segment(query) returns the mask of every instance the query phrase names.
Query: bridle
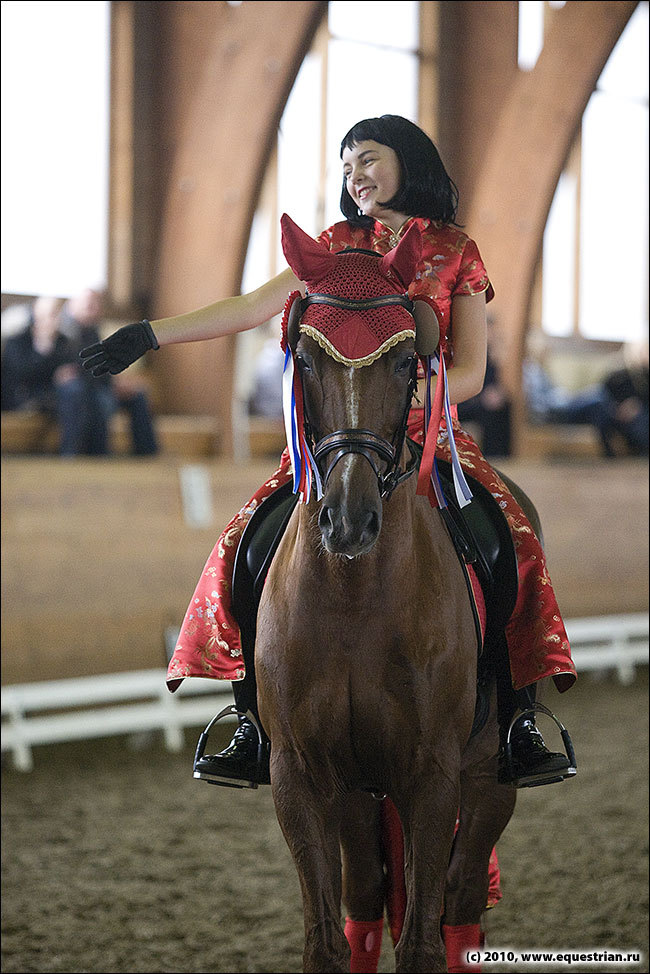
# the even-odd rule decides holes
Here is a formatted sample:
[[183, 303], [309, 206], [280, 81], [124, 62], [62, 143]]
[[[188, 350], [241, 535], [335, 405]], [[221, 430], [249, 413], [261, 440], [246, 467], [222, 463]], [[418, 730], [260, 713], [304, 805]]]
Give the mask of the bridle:
[[[321, 476], [324, 491], [335, 466], [346, 455], [359, 454], [369, 462], [377, 479], [380, 496], [386, 498], [417, 469], [420, 457], [416, 448], [406, 439], [410, 457], [404, 467], [400, 468], [411, 402], [417, 387], [417, 357], [414, 356], [408, 381], [406, 401], [401, 420], [392, 442], [366, 428], [339, 429], [317, 440], [306, 416], [305, 427], [314, 445], [312, 453]], [[308, 305], [318, 304], [359, 311], [390, 306], [401, 306], [413, 314], [414, 304], [406, 294], [392, 294], [366, 299], [349, 299], [327, 294], [308, 294], [299, 303], [299, 314], [301, 318]], [[385, 470], [381, 470], [376, 458], [386, 464]], [[323, 462], [328, 457], [325, 469]]]

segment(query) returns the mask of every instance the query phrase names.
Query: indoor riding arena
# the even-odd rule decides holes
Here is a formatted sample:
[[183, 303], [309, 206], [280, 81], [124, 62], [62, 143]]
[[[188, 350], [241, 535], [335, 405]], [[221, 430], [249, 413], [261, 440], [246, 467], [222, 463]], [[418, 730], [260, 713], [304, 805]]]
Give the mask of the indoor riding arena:
[[[170, 695], [165, 674], [194, 588], [220, 532], [274, 472], [285, 446], [279, 316], [236, 335], [164, 345], [112, 379], [113, 409], [105, 417], [106, 449], [64, 454], [64, 414], [4, 397], [11, 343], [36, 330], [40, 298], [52, 299], [60, 335], [68, 342], [75, 294], [102, 293], [101, 338], [143, 317], [153, 323], [259, 287], [284, 268], [278, 222], [285, 211], [313, 236], [340, 219], [340, 139], [356, 120], [392, 113], [412, 119], [434, 140], [459, 192], [458, 225], [477, 243], [496, 295], [488, 306], [488, 353], [494, 367], [493, 396], [463, 422], [492, 464], [522, 488], [539, 510], [548, 569], [572, 646], [578, 679], [563, 695], [549, 682], [538, 697], [570, 733], [577, 761], [576, 777], [543, 787], [518, 789], [515, 813], [497, 845], [502, 899], [483, 915], [487, 972], [644, 971], [648, 964], [648, 651], [647, 117], [648, 2], [193, 3], [120, 1], [109, 3], [3, 3], [3, 46], [44, 67], [47, 49], [60, 65], [99, 45], [62, 99], [78, 114], [46, 131], [43, 118], [29, 113], [24, 129], [2, 134], [35, 162], [33, 186], [49, 177], [41, 143], [74, 165], [73, 132], [98, 114], [77, 100], [97, 86], [105, 117], [106, 192], [101, 198], [103, 249], [96, 267], [74, 276], [92, 247], [83, 221], [90, 208], [77, 175], [66, 204], [79, 251], [52, 236], [43, 210], [23, 210], [29, 248], [3, 199], [3, 235], [9, 242], [2, 287], [2, 971], [8, 974], [191, 974], [297, 972], [303, 970], [303, 911], [298, 874], [277, 820], [270, 789], [225, 788], [192, 778], [197, 738], [214, 715], [234, 701], [229, 681], [192, 678]], [[624, 373], [636, 381], [606, 438], [594, 412], [577, 411]], [[156, 449], [138, 451], [133, 396], [149, 408]], [[226, 747], [235, 725], [229, 716], [211, 731], [209, 752]], [[537, 721], [553, 751], [564, 747], [557, 726], [543, 714]], [[395, 971], [395, 955], [386, 925], [378, 971]], [[35, 106], [19, 107], [19, 76], [11, 78], [12, 124]], [[38, 277], [38, 236], [48, 242], [47, 275]], [[598, 119], [606, 120], [608, 155], [599, 147]], [[540, 374], [556, 398], [539, 405]], [[59, 287], [50, 276], [63, 255]], [[645, 441], [634, 439], [645, 415]]]

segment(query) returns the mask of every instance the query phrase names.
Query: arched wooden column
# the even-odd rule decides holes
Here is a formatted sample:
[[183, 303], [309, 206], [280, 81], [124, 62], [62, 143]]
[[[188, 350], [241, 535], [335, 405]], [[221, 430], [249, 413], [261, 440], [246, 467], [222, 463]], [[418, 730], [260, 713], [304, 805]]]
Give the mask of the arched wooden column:
[[507, 346], [504, 362], [504, 377], [516, 401], [516, 434], [522, 417], [521, 370], [532, 283], [547, 217], [558, 180], [583, 113], [604, 65], [637, 4], [633, 2], [581, 2], [570, 0], [562, 9], [555, 11], [538, 62], [530, 72], [518, 72], [500, 113], [495, 118], [492, 136], [487, 145], [465, 222], [477, 241], [497, 293], [491, 306], [500, 332]]
[[[151, 315], [152, 319], [191, 310], [238, 292], [251, 224], [264, 171], [289, 92], [327, 3], [291, 1], [270, 3], [248, 2], [240, 4], [179, 2], [158, 4], [157, 121], [162, 169], [158, 252]], [[175, 411], [217, 415], [223, 432], [222, 447], [230, 453], [230, 416], [234, 339], [230, 337], [215, 341], [169, 346], [152, 357], [164, 402], [172, 403]]]

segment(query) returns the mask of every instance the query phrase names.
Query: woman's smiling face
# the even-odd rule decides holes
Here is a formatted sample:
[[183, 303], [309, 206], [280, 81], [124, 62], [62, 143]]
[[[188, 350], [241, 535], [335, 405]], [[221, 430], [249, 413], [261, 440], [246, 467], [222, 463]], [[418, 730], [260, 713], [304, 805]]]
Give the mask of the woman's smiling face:
[[401, 166], [396, 152], [387, 146], [372, 140], [366, 140], [344, 149], [342, 154], [343, 170], [347, 190], [355, 204], [365, 216], [384, 221], [391, 212], [386, 210], [381, 204], [390, 201], [399, 190], [402, 180]]

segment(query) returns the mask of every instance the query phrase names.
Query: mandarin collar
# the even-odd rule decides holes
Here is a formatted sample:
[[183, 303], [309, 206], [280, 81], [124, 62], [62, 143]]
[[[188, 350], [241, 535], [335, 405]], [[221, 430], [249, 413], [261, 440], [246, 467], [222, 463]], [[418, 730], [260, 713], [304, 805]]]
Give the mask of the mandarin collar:
[[421, 226], [424, 218], [414, 217], [408, 217], [399, 228], [396, 232], [390, 227], [379, 220], [374, 220], [374, 232], [377, 237], [387, 237], [391, 248], [396, 246], [409, 226], [414, 222]]

